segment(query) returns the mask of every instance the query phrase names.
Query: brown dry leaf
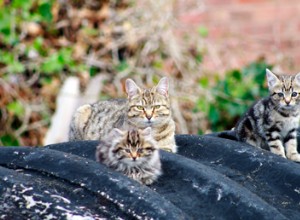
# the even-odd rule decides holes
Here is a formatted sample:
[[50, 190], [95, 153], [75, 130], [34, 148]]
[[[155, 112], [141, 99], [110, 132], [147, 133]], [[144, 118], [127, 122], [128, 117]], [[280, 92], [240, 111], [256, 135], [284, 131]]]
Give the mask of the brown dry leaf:
[[100, 21], [102, 21], [108, 18], [110, 14], [110, 7], [108, 2], [107, 2], [101, 6], [103, 7], [98, 11], [97, 15], [98, 13], [98, 16], [97, 16]]
[[22, 32], [26, 33], [28, 36], [35, 37], [39, 36], [43, 34], [43, 30], [40, 25], [41, 24], [39, 24], [35, 22], [24, 22], [22, 25]]
[[82, 59], [86, 54], [86, 53], [88, 46], [87, 44], [81, 41], [80, 41], [76, 43], [73, 48], [73, 57], [78, 60]]
[[51, 11], [53, 17], [53, 21], [55, 22], [59, 22], [59, 18], [60, 4], [56, 1], [54, 1], [52, 6]]
[[56, 97], [58, 93], [60, 87], [62, 83], [59, 79], [53, 77], [51, 83], [43, 85], [42, 89], [41, 89], [40, 93], [44, 100], [49, 105], [51, 109], [55, 109], [56, 101]]
[[58, 46], [63, 47], [67, 47], [71, 45], [71, 42], [64, 36], [60, 37], [57, 39]]

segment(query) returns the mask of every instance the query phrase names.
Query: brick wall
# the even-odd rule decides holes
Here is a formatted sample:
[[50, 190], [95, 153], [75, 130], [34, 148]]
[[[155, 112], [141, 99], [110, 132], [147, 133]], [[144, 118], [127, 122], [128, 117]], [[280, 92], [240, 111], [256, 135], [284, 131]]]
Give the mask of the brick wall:
[[221, 72], [227, 69], [234, 68], [238, 68], [260, 57], [265, 57], [267, 61], [274, 64], [283, 71], [291, 73], [300, 71], [300, 0], [197, 0], [177, 0], [175, 10], [175, 14], [179, 21], [178, 30], [180, 34], [199, 37], [196, 33], [199, 26], [205, 26], [208, 30], [209, 36], [201, 41], [207, 46], [207, 55], [205, 56], [203, 69], [214, 70]]

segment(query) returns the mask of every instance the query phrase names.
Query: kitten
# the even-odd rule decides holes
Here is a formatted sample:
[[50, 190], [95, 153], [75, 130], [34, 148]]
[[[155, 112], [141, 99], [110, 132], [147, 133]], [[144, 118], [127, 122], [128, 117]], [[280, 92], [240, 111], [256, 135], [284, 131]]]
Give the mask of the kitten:
[[236, 125], [236, 131], [239, 141], [245, 142], [258, 147], [269, 150], [273, 153], [297, 162], [300, 162], [300, 155], [297, 151], [297, 128], [299, 127], [300, 111], [300, 73], [294, 76], [286, 75], [276, 75], [267, 69], [266, 72], [270, 96], [260, 100], [252, 106]]
[[125, 88], [128, 98], [126, 99], [117, 99], [98, 102], [94, 104], [83, 105], [76, 110], [72, 120], [69, 136], [69, 140], [98, 140], [103, 138], [110, 133], [113, 128], [118, 128], [127, 130], [131, 128], [142, 129], [147, 127], [151, 127], [154, 138], [158, 143], [159, 148], [173, 152], [177, 152], [177, 147], [175, 141], [175, 123], [172, 117], [170, 101], [168, 93], [169, 87], [168, 79], [165, 77], [159, 81], [158, 85], [150, 89], [145, 89], [143, 90], [137, 86], [133, 80], [129, 79], [126, 80]]
[[116, 128], [112, 130], [110, 134], [105, 140], [101, 141], [97, 148], [96, 153], [96, 160], [103, 163], [109, 167], [119, 172], [121, 172], [131, 178], [143, 184], [149, 185], [153, 183], [161, 174], [161, 164], [159, 156], [159, 153], [156, 141], [153, 138], [151, 134], [151, 128], [149, 127], [143, 130], [136, 130], [122, 131]]

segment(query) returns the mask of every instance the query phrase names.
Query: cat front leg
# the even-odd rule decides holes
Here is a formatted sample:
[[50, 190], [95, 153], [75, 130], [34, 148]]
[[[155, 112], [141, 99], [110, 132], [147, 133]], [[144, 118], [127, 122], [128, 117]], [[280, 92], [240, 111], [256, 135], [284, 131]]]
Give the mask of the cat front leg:
[[281, 139], [280, 135], [276, 132], [271, 132], [273, 133], [267, 133], [266, 135], [267, 143], [269, 147], [271, 152], [278, 155], [283, 157], [286, 158], [285, 153], [284, 147], [282, 142]]
[[284, 143], [286, 148], [286, 152], [287, 158], [291, 160], [296, 162], [300, 162], [300, 155], [297, 150], [297, 140], [296, 135], [297, 133], [296, 129], [292, 129], [287, 135], [284, 139]]

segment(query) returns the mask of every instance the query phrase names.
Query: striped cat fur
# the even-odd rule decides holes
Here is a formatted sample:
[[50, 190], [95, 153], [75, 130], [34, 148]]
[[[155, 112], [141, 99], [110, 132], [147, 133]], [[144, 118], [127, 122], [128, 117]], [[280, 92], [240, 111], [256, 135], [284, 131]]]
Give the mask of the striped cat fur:
[[127, 131], [123, 131], [116, 128], [114, 128], [108, 136], [104, 140], [100, 141], [96, 151], [96, 160], [121, 173], [143, 184], [149, 185], [153, 183], [162, 173], [161, 169], [161, 165], [157, 143], [151, 134], [151, 129], [152, 128], [148, 127], [143, 130], [135, 129]]
[[296, 75], [276, 75], [267, 69], [266, 72], [270, 95], [254, 104], [248, 111], [239, 121], [235, 127], [237, 135], [239, 141], [246, 142], [254, 146], [269, 150], [273, 153], [297, 162], [300, 162], [300, 155], [297, 151], [297, 130], [299, 126], [300, 112], [300, 72]]
[[172, 116], [169, 94], [169, 83], [168, 78], [163, 77], [156, 86], [150, 89], [142, 89], [136, 85], [134, 81], [130, 79], [126, 80], [125, 88], [128, 98], [126, 99], [117, 99], [102, 101], [92, 104], [83, 105], [77, 109], [73, 117], [70, 128], [69, 137], [69, 141], [80, 140], [97, 140], [102, 139], [110, 133], [113, 128], [118, 128], [122, 130], [139, 129], [144, 129], [147, 127], [152, 127], [152, 135], [157, 142], [160, 149], [170, 151], [175, 153], [178, 150], [175, 142], [175, 123]]

